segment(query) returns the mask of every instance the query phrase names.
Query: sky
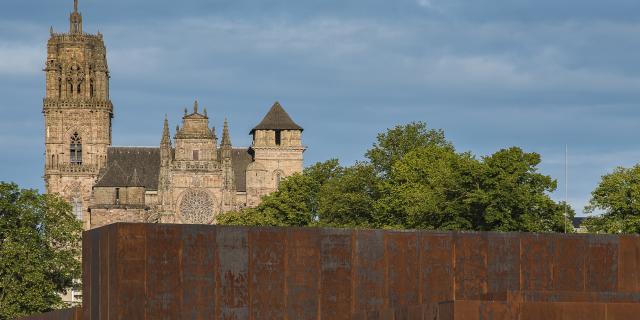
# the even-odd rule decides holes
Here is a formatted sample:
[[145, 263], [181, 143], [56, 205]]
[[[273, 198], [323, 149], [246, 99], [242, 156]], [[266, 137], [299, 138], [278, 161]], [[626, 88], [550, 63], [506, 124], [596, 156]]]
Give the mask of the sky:
[[[636, 0], [322, 0], [137, 0], [80, 0], [85, 32], [104, 34], [111, 76], [110, 93], [114, 105], [113, 144], [121, 146], [159, 146], [165, 113], [174, 129], [186, 107], [190, 107], [196, 98], [207, 109], [213, 125], [219, 128], [228, 117], [234, 146], [249, 146], [250, 132], [277, 99], [304, 130], [303, 140], [307, 147], [305, 165], [337, 157], [345, 166], [362, 159], [378, 133], [396, 125], [423, 120], [431, 128], [442, 129], [459, 151], [470, 151], [480, 157], [514, 145], [543, 156], [539, 171], [558, 180], [559, 189], [551, 195], [558, 200], [565, 199], [565, 145], [569, 150], [568, 200], [580, 215], [602, 175], [612, 172], [617, 166], [631, 167], [640, 161], [640, 62], [640, 2]], [[0, 13], [0, 181], [14, 181], [22, 187], [42, 189], [44, 138], [42, 100], [44, 93], [44, 62], [50, 25], [58, 32], [67, 31], [73, 0], [2, 1]]]

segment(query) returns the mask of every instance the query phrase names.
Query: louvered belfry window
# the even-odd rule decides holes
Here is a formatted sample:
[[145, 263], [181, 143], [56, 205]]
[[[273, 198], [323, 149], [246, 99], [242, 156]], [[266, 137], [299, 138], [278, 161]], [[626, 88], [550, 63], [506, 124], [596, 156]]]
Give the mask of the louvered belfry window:
[[82, 141], [80, 135], [76, 132], [71, 136], [70, 151], [70, 160], [72, 164], [82, 164]]

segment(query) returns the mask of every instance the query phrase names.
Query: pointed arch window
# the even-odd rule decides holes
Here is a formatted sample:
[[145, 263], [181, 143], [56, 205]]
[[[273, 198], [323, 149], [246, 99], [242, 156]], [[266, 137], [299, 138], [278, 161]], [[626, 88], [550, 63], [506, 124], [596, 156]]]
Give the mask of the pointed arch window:
[[82, 164], [82, 141], [80, 135], [76, 132], [71, 136], [70, 147], [70, 162], [73, 164]]
[[83, 219], [83, 211], [82, 200], [78, 197], [74, 197], [72, 200], [73, 213], [74, 215], [77, 219], [82, 221]]

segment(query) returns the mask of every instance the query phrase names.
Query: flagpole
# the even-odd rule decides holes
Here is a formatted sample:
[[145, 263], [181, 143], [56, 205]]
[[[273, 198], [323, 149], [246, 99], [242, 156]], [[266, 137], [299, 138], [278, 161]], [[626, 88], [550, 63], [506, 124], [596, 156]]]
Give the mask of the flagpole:
[[565, 227], [565, 233], [567, 233], [568, 213], [568, 146], [566, 143], [565, 148], [565, 203], [564, 207]]

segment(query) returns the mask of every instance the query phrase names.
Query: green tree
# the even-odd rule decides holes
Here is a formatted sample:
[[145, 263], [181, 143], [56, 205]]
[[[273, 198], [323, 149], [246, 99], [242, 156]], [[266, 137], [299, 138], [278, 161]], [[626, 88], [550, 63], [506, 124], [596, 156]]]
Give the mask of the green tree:
[[[483, 220], [477, 228], [481, 230], [510, 231], [533, 231], [540, 232], [563, 231], [565, 226], [564, 209], [564, 204], [558, 204], [550, 198], [549, 193], [554, 191], [558, 183], [549, 176], [538, 173], [537, 168], [541, 161], [540, 155], [536, 153], [528, 153], [517, 147], [501, 150], [483, 159], [482, 171], [479, 178], [479, 187], [471, 192], [466, 201], [474, 206], [483, 213]], [[572, 215], [573, 210], [569, 210]]]
[[382, 133], [378, 134], [376, 142], [371, 149], [366, 152], [365, 156], [371, 163], [379, 174], [384, 175], [389, 174], [395, 162], [401, 159], [407, 153], [420, 147], [436, 146], [453, 149], [453, 145], [446, 139], [443, 130], [428, 129], [427, 125], [423, 122], [413, 122], [405, 125], [399, 125]]
[[473, 229], [473, 215], [469, 207], [464, 201], [465, 196], [473, 184], [479, 164], [469, 153], [459, 154], [448, 146], [430, 145], [412, 150], [394, 164], [389, 176], [383, 183], [384, 194], [376, 203], [378, 219], [382, 221], [384, 226], [417, 229], [466, 230]]
[[353, 166], [340, 170], [322, 186], [318, 196], [319, 202], [319, 224], [324, 226], [341, 227], [367, 227], [374, 228], [383, 226], [380, 221], [376, 221], [374, 206], [376, 200], [379, 196], [379, 187], [380, 179], [375, 173], [374, 167], [367, 163], [358, 163]]
[[262, 198], [262, 202], [255, 208], [249, 208], [235, 212], [224, 213], [218, 216], [217, 220], [219, 224], [236, 225], [294, 226], [305, 226], [317, 223], [319, 202], [318, 195], [323, 184], [342, 170], [337, 160], [333, 159], [315, 164], [307, 168], [300, 174], [295, 174], [285, 179], [281, 182], [277, 191]]
[[593, 192], [589, 204], [585, 207], [585, 211], [591, 213], [601, 210], [602, 215], [588, 219], [585, 223], [588, 230], [592, 232], [613, 233], [636, 233], [640, 232], [640, 163], [631, 168], [618, 167], [611, 173], [603, 176], [600, 183]]
[[[410, 229], [525, 231], [563, 231], [568, 220], [564, 217], [565, 205], [553, 201], [548, 194], [556, 189], [556, 181], [550, 177], [539, 173], [540, 155], [526, 152], [517, 147], [501, 150], [478, 161], [470, 152], [458, 153], [441, 130], [428, 129], [423, 122], [397, 126], [378, 135], [376, 143], [365, 153], [368, 160], [349, 167], [339, 167], [337, 160], [317, 164], [304, 170], [302, 174], [294, 175], [285, 180], [276, 192], [263, 198], [262, 203], [256, 208], [220, 215], [219, 222], [227, 224], [268, 225], [283, 226], [321, 226]], [[569, 217], [573, 216], [573, 210], [568, 208]]]
[[16, 184], [0, 182], [0, 319], [10, 319], [30, 314], [49, 311], [64, 306], [59, 295], [72, 286], [74, 280], [80, 277], [80, 244], [82, 228], [80, 223], [71, 213], [71, 207], [67, 202], [55, 195], [42, 195], [34, 190], [19, 189]]

